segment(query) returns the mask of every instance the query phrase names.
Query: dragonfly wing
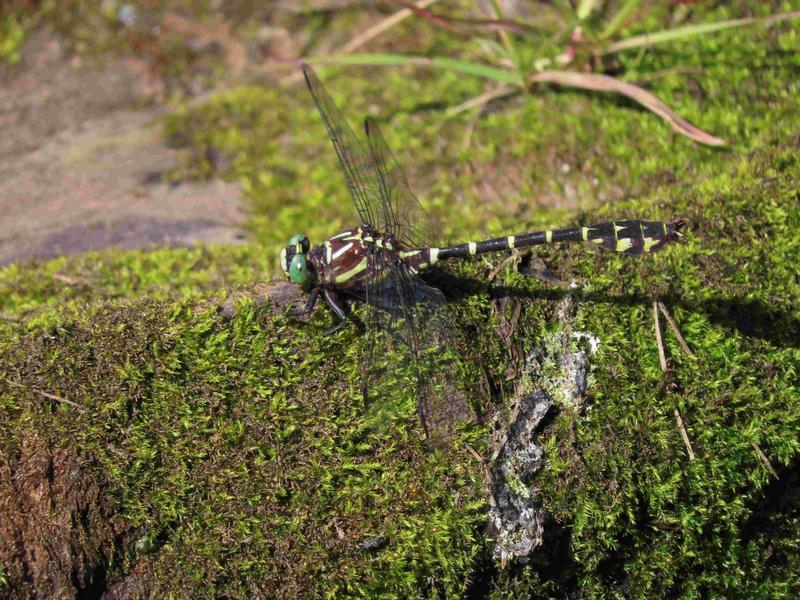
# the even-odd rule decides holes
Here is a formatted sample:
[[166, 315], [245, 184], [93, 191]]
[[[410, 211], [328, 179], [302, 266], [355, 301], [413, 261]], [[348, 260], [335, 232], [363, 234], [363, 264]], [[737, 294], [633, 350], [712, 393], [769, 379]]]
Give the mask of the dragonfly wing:
[[363, 223], [379, 227], [381, 214], [380, 188], [379, 175], [376, 171], [371, 153], [361, 140], [355, 135], [342, 114], [310, 66], [304, 64], [302, 68], [307, 85], [331, 139], [345, 176], [348, 188], [353, 198], [360, 217]]
[[[441, 291], [426, 284], [390, 253], [377, 251], [372, 260], [380, 274], [367, 288], [367, 319], [369, 339], [364, 360], [364, 390], [366, 400], [373, 396], [397, 397], [396, 389], [413, 387], [419, 415], [426, 436], [430, 441], [445, 432], [454, 420], [467, 420], [471, 417], [464, 395], [454, 388], [451, 376], [453, 359], [446, 310], [446, 300]], [[382, 394], [383, 387], [395, 393]]]
[[408, 247], [427, 247], [431, 245], [431, 238], [428, 226], [430, 219], [413, 193], [402, 169], [390, 150], [375, 120], [368, 118], [365, 121], [365, 130], [373, 162], [378, 173], [381, 212], [379, 216], [380, 224]]

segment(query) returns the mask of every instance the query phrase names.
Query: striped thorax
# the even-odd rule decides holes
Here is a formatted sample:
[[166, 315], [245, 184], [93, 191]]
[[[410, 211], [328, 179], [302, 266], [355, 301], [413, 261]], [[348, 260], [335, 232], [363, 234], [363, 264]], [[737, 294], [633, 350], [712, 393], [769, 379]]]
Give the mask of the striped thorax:
[[312, 284], [330, 288], [356, 288], [362, 286], [368, 277], [373, 277], [379, 273], [373, 273], [388, 260], [401, 260], [403, 255], [402, 246], [391, 234], [380, 233], [370, 226], [363, 225], [333, 236], [320, 245], [304, 250], [294, 237], [281, 252], [280, 260], [284, 272], [290, 280], [296, 282], [291, 273], [292, 261], [299, 261], [298, 256], [302, 256], [308, 267]]

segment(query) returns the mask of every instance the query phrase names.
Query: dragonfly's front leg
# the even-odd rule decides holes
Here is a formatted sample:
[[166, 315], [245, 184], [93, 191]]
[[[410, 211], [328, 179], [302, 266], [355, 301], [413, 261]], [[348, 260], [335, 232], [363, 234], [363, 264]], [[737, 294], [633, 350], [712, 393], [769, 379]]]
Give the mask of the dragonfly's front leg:
[[320, 288], [314, 287], [309, 294], [307, 301], [303, 309], [298, 311], [293, 311], [289, 313], [289, 316], [294, 317], [304, 316], [310, 314], [315, 306], [319, 296]]
[[335, 325], [324, 332], [323, 336], [328, 336], [336, 332], [346, 324], [346, 312], [339, 304], [339, 299], [337, 294], [333, 291], [326, 288], [322, 288], [323, 297], [327, 305], [339, 320]]

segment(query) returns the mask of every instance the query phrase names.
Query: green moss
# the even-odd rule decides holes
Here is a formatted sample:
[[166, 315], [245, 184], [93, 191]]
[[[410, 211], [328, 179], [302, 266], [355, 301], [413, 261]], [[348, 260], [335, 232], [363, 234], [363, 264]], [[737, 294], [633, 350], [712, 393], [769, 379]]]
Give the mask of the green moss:
[[25, 36], [25, 32], [23, 27], [20, 23], [16, 14], [12, 14], [0, 15], [0, 62], [5, 62], [12, 66], [18, 63], [22, 59], [19, 51]]
[[[353, 332], [331, 339], [318, 337], [318, 328], [295, 327], [284, 318], [240, 301], [237, 316], [228, 322], [214, 310], [196, 311], [191, 301], [168, 304], [146, 300], [124, 308], [98, 308], [65, 325], [3, 341], [3, 371], [7, 379], [49, 389], [82, 405], [86, 412], [56, 410], [37, 396], [3, 392], [4, 448], [22, 440], [28, 427], [45, 428], [54, 439], [68, 440], [98, 462], [120, 513], [137, 531], [161, 542], [152, 568], [164, 590], [190, 595], [225, 594], [238, 596], [254, 594], [265, 581], [287, 593], [412, 593], [433, 577], [436, 589], [447, 596], [465, 589], [467, 572], [479, 546], [474, 534], [485, 510], [479, 471], [474, 472], [474, 459], [456, 444], [430, 454], [420, 439], [413, 402], [381, 430], [365, 429], [358, 385], [349, 385], [340, 372], [356, 374], [359, 354]], [[373, 552], [359, 549], [371, 536], [385, 537], [386, 548]]]
[[[796, 434], [800, 417], [797, 338], [800, 313], [791, 299], [799, 290], [794, 265], [800, 254], [796, 140], [783, 150], [753, 157], [733, 173], [708, 180], [674, 207], [695, 223], [696, 233], [688, 247], [621, 270], [606, 264], [603, 277], [593, 277], [590, 294], [607, 300], [582, 305], [575, 327], [601, 339], [597, 362], [614, 366], [594, 373], [596, 380], [592, 411], [583, 418], [566, 415], [551, 433], [549, 467], [538, 482], [557, 521], [569, 525], [571, 550], [584, 594], [604, 593], [673, 595], [762, 593], [791, 594], [784, 575], [796, 570], [796, 532], [783, 528], [796, 521], [796, 506], [783, 513], [780, 487], [795, 489], [791, 474], [800, 448]], [[665, 334], [671, 370], [666, 382], [659, 369], [649, 297], [661, 297], [670, 307], [696, 357], [688, 359], [671, 334]], [[673, 416], [674, 407], [680, 408], [698, 460], [689, 462]], [[761, 447], [781, 474], [782, 485], [772, 481], [753, 444]], [[768, 535], [759, 535], [754, 525], [762, 520], [783, 522]], [[647, 292], [640, 289], [637, 281], [661, 281]], [[762, 177], [770, 165], [784, 165], [771, 178]], [[770, 576], [768, 564], [774, 564], [781, 574]]]
[[123, 251], [113, 249], [102, 252], [51, 260], [12, 264], [0, 269], [0, 314], [9, 319], [30, 318], [43, 312], [79, 311], [86, 304], [111, 301], [127, 302], [141, 297], [158, 298], [193, 294], [238, 286], [271, 278], [277, 262], [277, 255], [272, 248], [265, 249], [255, 245], [241, 245], [229, 247], [211, 246], [194, 248]]
[[[327, 87], [350, 114], [374, 114], [446, 239], [616, 218], [685, 216], [692, 226], [688, 244], [636, 260], [574, 247], [539, 252], [563, 280], [581, 282], [579, 290], [554, 289], [506, 269], [491, 286], [481, 261], [455, 270], [480, 284], [451, 306], [455, 347], [472, 346], [454, 372], [462, 386], [492, 390], [491, 398], [476, 393], [471, 404], [484, 415], [507, 411], [518, 376], [535, 350], [546, 354], [538, 386], [558, 381], [558, 356], [573, 333], [597, 337], [585, 412], [564, 402], [541, 438], [548, 460], [533, 482], [549, 515], [545, 544], [527, 565], [501, 569], [490, 560], [483, 472], [464, 444], [490, 454], [484, 428], [462, 430], [434, 453], [425, 452], [411, 394], [400, 388], [384, 399], [394, 410], [365, 409], [358, 389], [362, 339], [352, 327], [332, 338], [321, 337], [329, 318], [321, 309], [307, 326], [292, 321], [279, 309], [241, 300], [235, 317], [226, 319], [214, 309], [226, 290], [277, 274], [275, 252], [298, 230], [317, 241], [357, 220], [324, 131], [305, 90], [251, 85], [233, 89], [168, 117], [166, 130], [185, 155], [173, 178], [224, 176], [242, 182], [252, 208], [255, 242], [241, 247], [104, 253], [4, 268], [0, 276], [0, 372], [24, 389], [0, 383], [0, 441], [10, 453], [34, 430], [55, 445], [81, 450], [107, 484], [118, 514], [131, 528], [119, 574], [127, 574], [145, 553], [154, 592], [182, 596], [328, 595], [451, 596], [483, 590], [495, 596], [797, 596], [800, 386], [799, 281], [800, 242], [798, 133], [784, 124], [797, 122], [797, 36], [789, 23], [708, 36], [621, 56], [626, 79], [642, 82], [690, 121], [731, 141], [730, 150], [705, 149], [675, 135], [661, 120], [618, 99], [545, 88], [489, 107], [485, 114], [443, 118], [442, 110], [483, 92], [485, 83], [448, 73], [382, 69], [323, 72]], [[689, 359], [663, 326], [670, 373], [661, 374], [653, 331], [652, 299], [664, 300], [696, 356]], [[425, 27], [423, 49], [481, 56], [481, 49]], [[672, 413], [680, 409], [697, 459], [690, 462]], [[87, 407], [83, 413], [35, 395], [33, 389], [47, 390]], [[669, 25], [659, 13], [624, 32], [631, 35]], [[723, 5], [701, 13], [708, 21], [739, 15]], [[760, 447], [780, 476], [774, 481], [755, 449]]]
[[[690, 244], [639, 260], [574, 247], [543, 252], [560, 276], [583, 281], [580, 291], [544, 290], [539, 282], [508, 272], [504, 284], [517, 290], [517, 300], [504, 307], [489, 300], [486, 286], [452, 305], [455, 338], [472, 340], [461, 377], [487, 378], [501, 395], [482, 408], [490, 412], [512, 391], [507, 369], [536, 348], [547, 350], [548, 331], [581, 332], [598, 337], [586, 413], [564, 406], [541, 440], [549, 458], [534, 483], [551, 518], [547, 543], [527, 567], [493, 573], [482, 566], [492, 541], [480, 533], [486, 509], [482, 469], [465, 450], [460, 434], [435, 453], [425, 452], [411, 395], [398, 389], [391, 397], [400, 409], [384, 414], [385, 426], [373, 427], [358, 392], [361, 339], [352, 327], [332, 338], [319, 337], [329, 318], [320, 310], [310, 325], [300, 326], [272, 309], [241, 300], [235, 318], [226, 319], [201, 298], [157, 299], [161, 288], [131, 287], [155, 296], [125, 304], [84, 301], [82, 310], [7, 329], [0, 346], [0, 367], [8, 379], [67, 398], [87, 408], [83, 414], [15, 387], [2, 387], [3, 446], [11, 449], [30, 431], [47, 432], [54, 443], [73, 445], [94, 459], [135, 539], [152, 539], [151, 569], [159, 590], [188, 595], [265, 593], [264, 581], [283, 594], [450, 595], [463, 593], [475, 576], [499, 595], [519, 593], [584, 595], [715, 594], [793, 595], [797, 561], [797, 486], [791, 475], [800, 449], [796, 434], [800, 421], [797, 278], [791, 266], [800, 257], [797, 138], [786, 138], [697, 187], [676, 186], [671, 193], [626, 203], [631, 209], [684, 214], [694, 224]], [[657, 297], [667, 303], [696, 357], [685, 356], [668, 330], [665, 336], [671, 371], [666, 381], [659, 368], [649, 299]], [[197, 291], [216, 282], [210, 274], [224, 253], [201, 268], [161, 276]], [[689, 461], [672, 414], [679, 407], [698, 459]], [[514, 314], [514, 302], [524, 306], [509, 346], [495, 333]], [[782, 477], [774, 483], [752, 444], [762, 448]], [[140, 264], [146, 253], [111, 254], [120, 263]], [[41, 266], [45, 274], [76, 264], [61, 260]], [[463, 434], [473, 447], [482, 448], [481, 429]], [[480, 280], [486, 267], [476, 264], [459, 272]], [[383, 536], [383, 547], [360, 549], [372, 537]], [[583, 216], [590, 221], [606, 218], [607, 208]], [[138, 553], [132, 544], [122, 564], [133, 564]], [[206, 251], [169, 251], [185, 259]], [[6, 280], [22, 277], [16, 269], [5, 269]]]

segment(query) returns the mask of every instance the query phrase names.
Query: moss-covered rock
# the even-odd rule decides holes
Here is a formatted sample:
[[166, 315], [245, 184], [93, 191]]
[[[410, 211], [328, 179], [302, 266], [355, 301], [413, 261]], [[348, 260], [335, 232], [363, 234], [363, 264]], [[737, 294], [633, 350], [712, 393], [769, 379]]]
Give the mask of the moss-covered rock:
[[[255, 242], [239, 247], [102, 253], [0, 270], [0, 486], [17, 492], [0, 505], [0, 594], [13, 596], [108, 593], [182, 597], [327, 596], [713, 596], [796, 597], [798, 593], [800, 405], [800, 278], [800, 137], [791, 123], [797, 119], [797, 31], [787, 24], [700, 37], [621, 58], [622, 69], [696, 124], [731, 141], [731, 150], [705, 149], [675, 137], [662, 121], [613, 99], [548, 89], [489, 108], [479, 120], [469, 113], [442, 120], [439, 110], [485, 91], [479, 82], [451, 73], [374, 70], [367, 77], [330, 79], [329, 89], [358, 115], [379, 101], [389, 143], [410, 166], [409, 175], [448, 239], [628, 217], [689, 219], [689, 244], [637, 259], [572, 246], [538, 252], [562, 280], [580, 282], [569, 289], [548, 287], [505, 266], [487, 280], [494, 264], [477, 263], [453, 269], [471, 284], [451, 293], [452, 338], [463, 359], [453, 378], [470, 393], [476, 422], [451, 432], [433, 452], [424, 443], [410, 386], [397, 386], [379, 406], [364, 406], [359, 388], [363, 339], [354, 326], [325, 339], [329, 318], [322, 309], [305, 325], [287, 317], [287, 305], [301, 300], [281, 287], [252, 286], [276, 274], [275, 252], [299, 229], [317, 242], [354, 217], [321, 125], [304, 91], [253, 85], [233, 89], [197, 106], [180, 108], [167, 120], [167, 133], [185, 149], [185, 163], [173, 178], [225, 176], [242, 182], [253, 208]], [[492, 446], [514, 414], [513, 401], [544, 388], [557, 406], [535, 436], [544, 453], [537, 473], [511, 479], [516, 490], [535, 498], [545, 511], [543, 542], [526, 562], [498, 563], [489, 522]], [[695, 356], [688, 357], [669, 328], [662, 328], [669, 371], [662, 373], [653, 326], [653, 300], [664, 302]], [[439, 51], [453, 50], [453, 40], [426, 28], [422, 39]], [[626, 32], [630, 35], [668, 25], [661, 13]], [[707, 10], [708, 20], [741, 15], [721, 5]], [[680, 413], [695, 458], [691, 460], [674, 415]], [[23, 542], [45, 537], [51, 542], [44, 550]]]
[[[549, 515], [544, 545], [527, 566], [492, 571], [492, 537], [483, 534], [488, 502], [483, 468], [465, 446], [489, 453], [481, 426], [453, 436], [442, 449], [428, 453], [422, 440], [410, 391], [397, 390], [389, 424], [371, 427], [357, 387], [361, 340], [354, 327], [333, 338], [321, 338], [328, 316], [320, 315], [301, 327], [270, 302], [260, 308], [246, 293], [227, 317], [219, 312], [220, 296], [99, 302], [65, 313], [49, 308], [32, 319], [5, 323], [1, 357], [4, 452], [11, 458], [31, 435], [76, 453], [104, 485], [127, 529], [109, 569], [109, 582], [134, 568], [149, 589], [186, 595], [318, 594], [455, 594], [490, 580], [495, 592], [641, 595], [646, 590], [680, 594], [749, 592], [791, 595], [797, 580], [797, 487], [793, 477], [799, 449], [800, 404], [796, 259], [800, 253], [797, 138], [788, 138], [692, 189], [678, 185], [671, 194], [628, 203], [632, 212], [683, 214], [694, 224], [689, 244], [638, 260], [573, 247], [545, 252], [560, 274], [583, 281], [578, 291], [552, 290], [508, 270], [503, 287], [483, 287], [453, 304], [454, 319], [476, 345], [470, 377], [482, 374], [497, 392], [485, 410], [503, 410], [502, 399], [515, 385], [506, 379], [509, 365], [523, 366], [531, 352], [559, 352], [545, 341], [552, 330], [597, 338], [585, 412], [564, 403], [541, 437], [547, 460], [533, 482]], [[670, 309], [696, 357], [686, 356], [667, 329], [668, 376], [659, 370], [650, 299], [659, 297]], [[679, 408], [697, 458], [690, 462], [672, 413]], [[4, 300], [22, 284], [20, 271], [15, 267], [3, 270]], [[54, 265], [24, 271], [35, 289]], [[497, 333], [520, 304], [510, 342]], [[17, 581], [25, 581], [15, 562], [3, 568]], [[482, 267], [474, 266], [461, 274], [481, 278]], [[115, 257], [137, 265], [140, 253]], [[217, 249], [230, 260], [243, 250]], [[773, 480], [759, 450], [780, 476]], [[609, 208], [585, 217], [602, 220]], [[42, 392], [77, 403], [79, 410]]]

